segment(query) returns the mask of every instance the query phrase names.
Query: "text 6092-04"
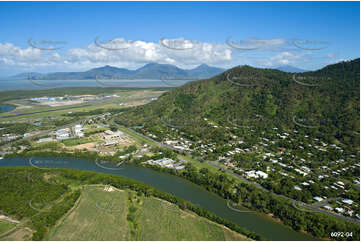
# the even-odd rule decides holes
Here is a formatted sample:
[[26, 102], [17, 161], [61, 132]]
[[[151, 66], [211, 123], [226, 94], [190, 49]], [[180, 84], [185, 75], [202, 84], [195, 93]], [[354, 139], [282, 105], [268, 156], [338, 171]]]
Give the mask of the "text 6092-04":
[[331, 232], [331, 237], [352, 237], [352, 232]]

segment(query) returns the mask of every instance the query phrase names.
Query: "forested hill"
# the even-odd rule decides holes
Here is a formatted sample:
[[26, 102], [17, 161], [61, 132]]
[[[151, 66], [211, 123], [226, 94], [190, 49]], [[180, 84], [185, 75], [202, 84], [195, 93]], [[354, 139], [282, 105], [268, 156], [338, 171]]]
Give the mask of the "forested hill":
[[[160, 130], [165, 121], [179, 124], [186, 131], [192, 134], [192, 139], [212, 139], [220, 142], [229, 140], [228, 131], [234, 123], [239, 127], [251, 126], [255, 130], [264, 130], [277, 126], [285, 131], [293, 129], [304, 129], [311, 134], [337, 143], [341, 143], [358, 149], [359, 143], [359, 127], [360, 59], [337, 63], [316, 71], [301, 73], [286, 73], [278, 70], [254, 68], [249, 66], [238, 66], [209, 79], [191, 82], [167, 92], [157, 100], [143, 106], [132, 109], [116, 118], [117, 121], [128, 126], [141, 125], [148, 128]], [[215, 125], [209, 127], [210, 122]]]

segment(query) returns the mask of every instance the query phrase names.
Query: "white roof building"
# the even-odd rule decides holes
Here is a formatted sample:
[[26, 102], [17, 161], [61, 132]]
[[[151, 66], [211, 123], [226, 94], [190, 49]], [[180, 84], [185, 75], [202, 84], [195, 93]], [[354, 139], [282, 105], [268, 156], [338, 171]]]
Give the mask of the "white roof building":
[[69, 137], [69, 133], [61, 133], [63, 134], [58, 134], [56, 138], [59, 140], [66, 139], [70, 138]]
[[335, 208], [336, 211], [340, 213], [344, 213], [346, 211], [342, 208], [336, 207], [338, 208]]
[[326, 205], [322, 207], [328, 210], [332, 210], [332, 207], [331, 207], [327, 205]]
[[317, 197], [312, 198], [315, 200], [319, 202], [323, 201], [323, 198], [319, 197], [315, 196]]
[[294, 170], [300, 174], [304, 176], [308, 175], [309, 174], [305, 172], [300, 170], [301, 169], [295, 168]]
[[48, 142], [53, 141], [53, 138], [49, 137], [50, 138], [43, 138], [38, 140], [38, 143], [44, 142]]
[[308, 173], [311, 171], [308, 167], [304, 166], [300, 167], [303, 168], [301, 169]]
[[344, 203], [350, 205], [352, 205], [353, 201], [349, 199], [345, 199], [341, 201]]
[[344, 186], [345, 185], [342, 181], [338, 181], [337, 184]]
[[298, 186], [296, 186], [298, 185], [294, 186], [294, 189], [299, 191], [303, 190]]
[[260, 177], [264, 179], [268, 178], [268, 174], [264, 172], [260, 171], [258, 171], [257, 170], [256, 175], [258, 175], [258, 177]]
[[253, 170], [245, 172], [246, 176], [249, 178], [258, 178], [258, 177], [255, 172], [256, 171]]

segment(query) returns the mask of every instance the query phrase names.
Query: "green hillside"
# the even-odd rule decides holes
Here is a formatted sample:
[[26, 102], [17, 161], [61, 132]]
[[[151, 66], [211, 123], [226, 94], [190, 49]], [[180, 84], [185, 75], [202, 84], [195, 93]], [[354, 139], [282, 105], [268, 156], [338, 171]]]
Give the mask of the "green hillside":
[[[117, 118], [117, 122], [130, 126], [142, 126], [162, 136], [161, 128], [165, 123], [183, 130], [192, 135], [191, 140], [207, 139], [226, 143], [232, 134], [231, 124], [243, 127], [251, 126], [255, 129], [262, 132], [276, 126], [285, 130], [307, 128], [307, 132], [316, 137], [321, 137], [330, 142], [342, 143], [350, 147], [357, 148], [359, 144], [359, 124], [360, 59], [331, 65], [319, 70], [295, 75], [271, 69], [260, 69], [247, 66], [241, 66], [233, 68], [221, 74], [209, 79], [189, 83], [164, 94], [157, 100], [146, 105], [135, 108]], [[211, 120], [218, 128], [210, 128], [204, 118]]]

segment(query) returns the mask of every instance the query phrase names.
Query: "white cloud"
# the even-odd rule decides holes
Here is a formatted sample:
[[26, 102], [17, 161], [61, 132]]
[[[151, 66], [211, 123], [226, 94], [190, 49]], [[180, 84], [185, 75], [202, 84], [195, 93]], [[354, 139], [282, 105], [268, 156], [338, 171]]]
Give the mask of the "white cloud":
[[[182, 39], [165, 39], [161, 42], [132, 41], [119, 38], [109, 41], [102, 41], [97, 38], [97, 43], [92, 43], [84, 48], [74, 48], [48, 51], [30, 47], [22, 48], [9, 43], [0, 43], [0, 63], [5, 67], [13, 68], [17, 66], [19, 70], [29, 70], [33, 71], [44, 70], [51, 72], [56, 70], [67, 71], [86, 70], [92, 68], [107, 65], [133, 69], [138, 68], [149, 62], [155, 62], [165, 64], [172, 64], [182, 68], [192, 68], [204, 63], [210, 65], [227, 68], [243, 64], [252, 65], [262, 67], [273, 67], [281, 65], [297, 65], [297, 63], [304, 63], [304, 58], [311, 54], [296, 50], [287, 50], [289, 43], [284, 39], [271, 39], [267, 40], [253, 39], [236, 42], [235, 38], [228, 43], [237, 44], [246, 44], [249, 46], [257, 47], [257, 50], [251, 51], [243, 51], [232, 47], [226, 43], [219, 43], [199, 42]], [[333, 58], [332, 54], [327, 57]]]

